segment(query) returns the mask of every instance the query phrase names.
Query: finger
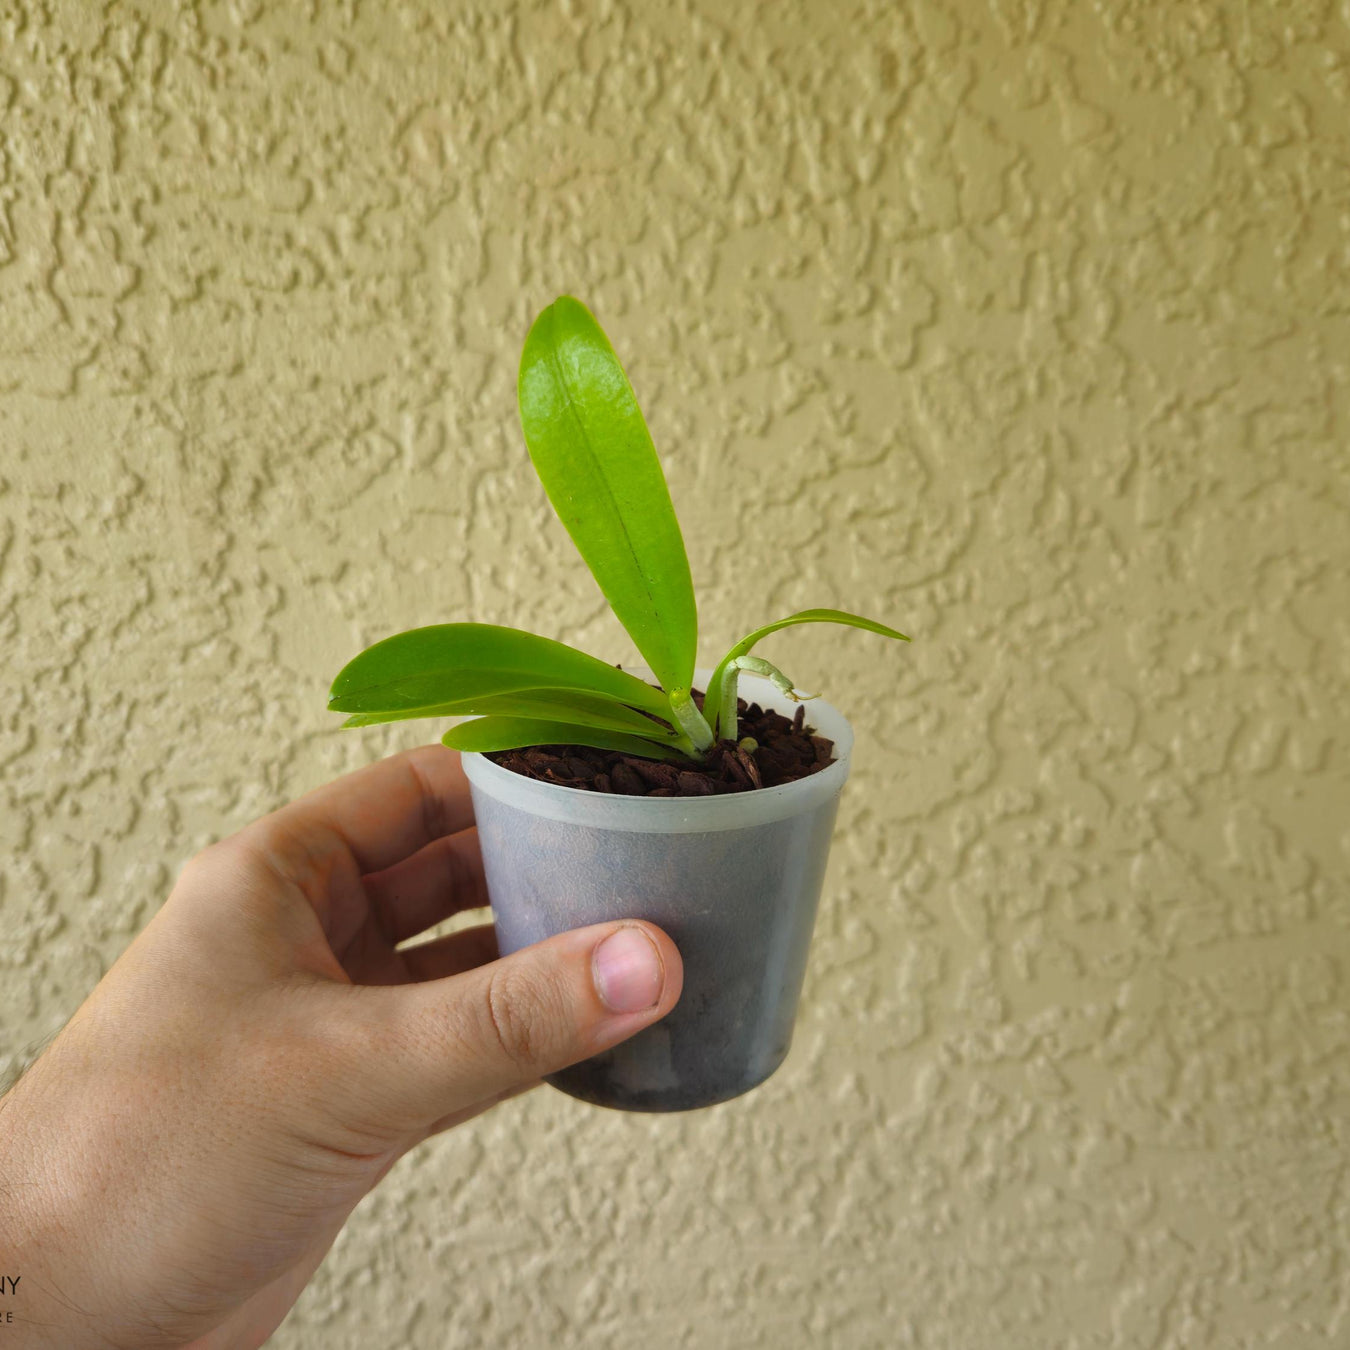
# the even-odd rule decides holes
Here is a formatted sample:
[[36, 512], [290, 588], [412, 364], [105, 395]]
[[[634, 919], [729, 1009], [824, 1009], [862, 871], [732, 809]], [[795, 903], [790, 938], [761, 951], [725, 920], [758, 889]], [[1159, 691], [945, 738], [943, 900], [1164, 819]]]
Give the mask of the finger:
[[424, 1126], [586, 1058], [625, 1039], [664, 1016], [675, 1004], [682, 988], [682, 963], [672, 940], [648, 922], [598, 924], [559, 935], [488, 964], [450, 977], [396, 988], [367, 988], [359, 991], [372, 1047], [362, 1076], [391, 1113], [390, 1126]]
[[364, 928], [354, 943], [341, 955], [341, 964], [352, 982], [359, 985], [399, 985], [441, 978], [474, 968], [498, 957], [495, 927], [489, 923], [461, 930], [431, 941], [396, 950], [371, 926]]
[[497, 960], [497, 929], [490, 923], [476, 923], [471, 927], [402, 949], [398, 952], [405, 970], [414, 981], [442, 980]]
[[420, 850], [435, 839], [466, 828], [474, 821], [469, 790], [457, 753], [441, 745], [430, 745], [392, 756], [320, 787], [256, 822], [249, 830], [277, 846], [289, 844], [310, 851], [328, 839], [344, 844], [363, 873], [383, 871]]
[[476, 827], [437, 839], [403, 862], [364, 878], [366, 893], [380, 929], [392, 944], [401, 942], [420, 933], [453, 914], [489, 904]]
[[470, 927], [434, 940], [401, 949], [399, 953], [408, 974], [417, 982], [440, 979], [472, 969], [498, 959], [499, 953], [495, 925], [488, 923]]

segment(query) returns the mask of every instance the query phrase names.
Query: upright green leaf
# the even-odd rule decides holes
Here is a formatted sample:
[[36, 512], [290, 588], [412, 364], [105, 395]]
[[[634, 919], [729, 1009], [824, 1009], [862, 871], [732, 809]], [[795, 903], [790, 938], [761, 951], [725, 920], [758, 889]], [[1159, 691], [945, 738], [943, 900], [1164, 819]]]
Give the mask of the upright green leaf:
[[425, 627], [398, 634], [369, 647], [345, 666], [332, 683], [329, 710], [357, 713], [428, 711], [445, 705], [495, 694], [548, 687], [588, 690], [668, 718], [671, 714], [668, 698], [644, 681], [564, 644], [515, 629], [475, 623], [457, 623]]
[[680, 753], [669, 746], [622, 733], [568, 723], [513, 717], [487, 716], [464, 722], [446, 732], [442, 738], [444, 744], [455, 749], [480, 753], [539, 745], [580, 745], [616, 751], [648, 758], [681, 759]]
[[554, 507], [610, 605], [666, 691], [687, 691], [692, 681], [697, 639], [696, 607], [686, 552], [661, 466], [631, 385], [604, 332], [584, 305], [565, 295], [539, 314], [527, 337], [520, 365], [518, 389], [522, 427], [534, 466]]
[[735, 734], [736, 713], [734, 661], [747, 654], [761, 639], [780, 629], [805, 623], [826, 622], [841, 624], [866, 630], [895, 639], [909, 641], [906, 635], [881, 623], [835, 609], [817, 608], [799, 612], [755, 630], [732, 648], [718, 665], [705, 692], [705, 717], [717, 720], [716, 734], [722, 739]]

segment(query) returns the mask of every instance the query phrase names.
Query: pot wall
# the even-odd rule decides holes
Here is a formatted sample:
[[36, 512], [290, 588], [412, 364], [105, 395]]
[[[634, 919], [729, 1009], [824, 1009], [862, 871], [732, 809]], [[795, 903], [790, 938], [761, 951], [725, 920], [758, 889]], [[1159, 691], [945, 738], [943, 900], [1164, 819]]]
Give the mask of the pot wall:
[[[667, 931], [681, 951], [686, 973], [680, 1003], [666, 1018], [625, 1043], [551, 1078], [559, 1089], [597, 1104], [638, 1111], [673, 1111], [709, 1105], [746, 1092], [772, 1074], [788, 1053], [841, 788], [847, 776], [851, 734], [838, 712], [814, 699], [808, 706], [808, 721], [836, 741], [836, 763], [810, 778], [774, 788], [716, 798], [658, 799], [604, 796], [524, 779], [480, 756], [465, 756], [501, 950], [507, 953], [571, 928], [622, 918], [647, 918]], [[764, 681], [742, 679], [742, 695], [788, 712], [793, 707]]]

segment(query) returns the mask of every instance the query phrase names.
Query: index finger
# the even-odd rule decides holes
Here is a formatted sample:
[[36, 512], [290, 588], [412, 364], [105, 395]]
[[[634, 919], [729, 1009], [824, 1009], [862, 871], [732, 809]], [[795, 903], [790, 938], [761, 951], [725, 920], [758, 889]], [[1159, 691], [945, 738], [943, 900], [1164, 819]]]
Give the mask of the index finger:
[[382, 870], [416, 853], [434, 840], [470, 827], [474, 819], [468, 783], [457, 752], [441, 745], [428, 745], [397, 754], [321, 786], [264, 818], [264, 824], [302, 842], [311, 842], [316, 834], [334, 836], [345, 843], [363, 874]]

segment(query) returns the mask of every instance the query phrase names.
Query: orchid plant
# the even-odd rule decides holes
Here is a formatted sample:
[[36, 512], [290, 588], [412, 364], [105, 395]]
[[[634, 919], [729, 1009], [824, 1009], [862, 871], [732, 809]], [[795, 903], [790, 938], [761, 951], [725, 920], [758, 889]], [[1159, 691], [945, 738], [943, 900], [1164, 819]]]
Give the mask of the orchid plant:
[[737, 741], [737, 682], [742, 670], [764, 676], [793, 700], [807, 699], [778, 668], [750, 652], [763, 638], [790, 625], [833, 622], [906, 641], [905, 635], [877, 622], [835, 609], [806, 609], [757, 629], [734, 645], [716, 667], [700, 708], [692, 696], [697, 640], [696, 606], [687, 555], [662, 468], [631, 385], [609, 341], [588, 308], [564, 295], [538, 315], [525, 342], [518, 379], [519, 411], [528, 451], [546, 493], [616, 616], [632, 639], [660, 687], [550, 638], [507, 627], [467, 622], [424, 626], [383, 639], [350, 661], [332, 683], [328, 707], [348, 715], [344, 728], [422, 717], [469, 716], [443, 735], [444, 744], [463, 751], [489, 752], [535, 745], [582, 745], [656, 759], [699, 760], [721, 740]]

